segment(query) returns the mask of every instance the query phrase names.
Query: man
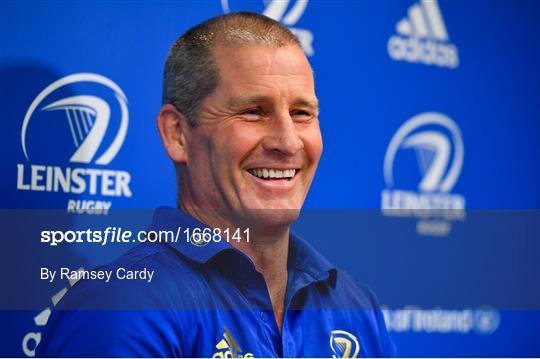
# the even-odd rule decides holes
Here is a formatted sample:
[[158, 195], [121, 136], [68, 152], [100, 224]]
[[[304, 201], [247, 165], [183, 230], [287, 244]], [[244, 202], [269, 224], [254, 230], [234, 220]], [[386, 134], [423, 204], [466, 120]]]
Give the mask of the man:
[[[285, 357], [328, 357], [387, 356], [394, 353], [382, 317], [368, 289], [357, 287], [349, 277], [336, 269], [305, 242], [290, 233], [290, 225], [296, 220], [314, 176], [322, 151], [322, 144], [312, 70], [297, 40], [290, 31], [271, 19], [253, 13], [234, 13], [211, 19], [186, 32], [172, 47], [165, 66], [163, 106], [158, 117], [158, 128], [166, 151], [175, 164], [179, 186], [178, 209], [157, 210], [152, 228], [173, 228], [212, 229], [212, 241], [189, 238], [176, 243], [146, 244], [135, 248], [107, 268], [152, 269], [156, 278], [151, 284], [82, 282], [74, 286], [62, 301], [61, 310], [54, 313], [38, 349], [38, 356], [94, 356]], [[234, 230], [243, 234], [235, 240], [225, 241]]]

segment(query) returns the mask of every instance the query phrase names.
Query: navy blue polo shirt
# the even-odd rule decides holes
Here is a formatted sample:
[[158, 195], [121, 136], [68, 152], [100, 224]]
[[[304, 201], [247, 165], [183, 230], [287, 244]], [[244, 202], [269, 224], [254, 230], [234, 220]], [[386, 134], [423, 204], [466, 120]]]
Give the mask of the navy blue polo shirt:
[[[394, 348], [387, 332], [382, 315], [372, 294], [367, 288], [356, 284], [347, 274], [335, 268], [315, 250], [301, 239], [291, 234], [289, 246], [288, 277], [282, 331], [278, 330], [264, 279], [249, 258], [225, 241], [210, 242], [206, 245], [197, 246], [186, 240], [170, 243], [141, 244], [128, 252], [110, 265], [96, 268], [102, 270], [154, 271], [152, 281], [138, 280], [81, 280], [70, 289], [51, 316], [37, 349], [37, 356], [106, 357], [307, 357], [372, 357], [393, 356]], [[154, 216], [152, 229], [195, 228], [207, 228], [203, 224], [177, 209], [158, 209]]]

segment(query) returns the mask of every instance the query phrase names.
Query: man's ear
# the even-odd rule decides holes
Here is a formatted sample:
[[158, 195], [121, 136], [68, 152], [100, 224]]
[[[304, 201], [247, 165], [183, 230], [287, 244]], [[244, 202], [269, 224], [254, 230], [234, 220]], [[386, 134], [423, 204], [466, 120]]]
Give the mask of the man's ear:
[[190, 130], [186, 117], [181, 113], [171, 104], [165, 104], [162, 107], [158, 115], [157, 122], [158, 129], [164, 147], [169, 157], [176, 163], [184, 163], [187, 161], [186, 142], [186, 131]]

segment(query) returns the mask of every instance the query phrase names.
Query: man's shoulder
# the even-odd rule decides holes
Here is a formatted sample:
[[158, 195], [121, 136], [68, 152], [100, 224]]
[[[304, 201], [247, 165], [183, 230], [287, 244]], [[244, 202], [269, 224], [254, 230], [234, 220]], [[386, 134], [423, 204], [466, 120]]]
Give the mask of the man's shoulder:
[[137, 269], [146, 268], [159, 271], [164, 275], [164, 279], [170, 279], [165, 275], [188, 276], [192, 276], [196, 278], [200, 277], [199, 265], [167, 244], [155, 243], [144, 243], [136, 246], [128, 251], [106, 266], [105, 267], [111, 269], [123, 268], [135, 270]]
[[362, 310], [380, 310], [376, 297], [370, 287], [364, 283], [355, 279], [347, 272], [341, 269], [336, 269], [336, 283], [335, 288], [336, 296], [342, 299], [343, 309]]
[[[133, 248], [110, 264], [90, 269], [89, 271], [110, 273], [110, 277], [98, 280], [89, 278], [79, 280], [66, 294], [51, 314], [38, 349], [38, 356], [58, 356], [161, 357], [181, 356], [180, 343], [181, 322], [189, 326], [189, 318], [183, 317], [180, 310], [196, 304], [195, 295], [201, 294], [201, 276], [187, 259], [178, 255], [169, 247], [156, 244], [144, 244]], [[116, 334], [111, 336], [103, 335], [106, 331]]]
[[371, 343], [372, 348], [376, 348], [372, 355], [386, 357], [395, 355], [396, 351], [395, 347], [388, 333], [383, 314], [377, 299], [373, 291], [365, 284], [356, 280], [345, 271], [338, 270], [335, 290], [337, 300], [334, 301], [334, 313], [338, 312], [342, 314], [346, 313], [345, 316], [350, 322], [350, 326], [357, 328], [358, 332], [362, 334], [363, 339]]
[[205, 294], [206, 278], [199, 265], [167, 245], [159, 244], [141, 244], [131, 249], [109, 264], [89, 269], [87, 273], [104, 273], [104, 279], [81, 279], [70, 289], [60, 303], [59, 308], [64, 309], [126, 310], [168, 310], [186, 309], [191, 305], [197, 305]]
[[289, 264], [296, 270], [309, 275], [318, 284], [324, 283], [322, 286], [318, 285], [314, 287], [321, 291], [321, 294], [325, 293], [325, 306], [335, 309], [344, 310], [379, 310], [378, 305], [374, 295], [370, 288], [361, 282], [356, 280], [347, 272], [337, 267], [333, 264], [307, 241], [295, 234], [291, 235], [291, 247]]

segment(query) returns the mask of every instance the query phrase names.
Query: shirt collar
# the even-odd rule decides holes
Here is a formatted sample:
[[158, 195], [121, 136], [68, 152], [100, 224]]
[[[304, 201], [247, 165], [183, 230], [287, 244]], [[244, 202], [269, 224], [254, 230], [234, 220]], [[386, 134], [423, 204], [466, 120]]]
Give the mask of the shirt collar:
[[[185, 256], [194, 261], [202, 264], [206, 263], [218, 254], [227, 250], [238, 251], [225, 240], [213, 241], [200, 245], [196, 245], [186, 237], [186, 229], [192, 234], [194, 230], [201, 231], [210, 227], [192, 217], [183, 211], [176, 208], [166, 207], [160, 207], [155, 211], [152, 224], [149, 230], [171, 230], [175, 233], [179, 233], [177, 242], [168, 244]], [[309, 281], [331, 280], [335, 283], [336, 270], [334, 266], [316, 250], [304, 240], [297, 236], [291, 233], [290, 238], [288, 267], [300, 273], [306, 274]]]
[[314, 248], [304, 240], [292, 233], [291, 232], [289, 250], [289, 260], [288, 267], [291, 269], [295, 269], [302, 273], [306, 273], [314, 281], [326, 280], [329, 279], [335, 282], [335, 276], [336, 270], [334, 266]]

